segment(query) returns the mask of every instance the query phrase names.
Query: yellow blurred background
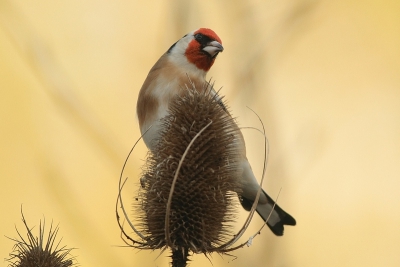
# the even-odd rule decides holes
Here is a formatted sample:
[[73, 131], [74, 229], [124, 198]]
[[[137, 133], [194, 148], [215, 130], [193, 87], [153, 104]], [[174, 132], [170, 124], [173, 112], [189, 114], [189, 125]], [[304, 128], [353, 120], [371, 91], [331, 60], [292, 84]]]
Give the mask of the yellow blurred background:
[[[212, 255], [209, 261], [204, 255], [195, 255], [189, 266], [400, 266], [400, 0], [367, 1], [345, 0], [329, 1], [308, 0], [300, 1], [159, 1], [44, 1], [2, 0], [0, 4], [0, 41], [1, 187], [1, 234], [16, 238], [15, 226], [23, 233], [20, 210], [22, 204], [25, 217], [36, 234], [40, 219], [59, 224], [63, 244], [77, 249], [72, 252], [80, 266], [168, 266], [168, 253], [150, 252], [124, 248], [116, 221], [114, 208], [118, 190], [118, 178], [124, 160], [132, 145], [140, 137], [135, 109], [138, 92], [150, 68], [169, 46], [189, 31], [201, 27], [210, 27], [221, 37], [225, 50], [219, 57], [207, 77], [214, 79], [242, 127], [261, 127], [247, 105], [259, 114], [265, 125], [270, 144], [270, 152], [265, 187], [274, 198], [281, 189], [278, 203], [298, 220], [298, 226], [287, 227], [283, 237], [275, 237], [267, 228], [254, 240], [253, 245], [231, 253], [235, 257]], [[146, 152], [145, 146], [141, 143], [134, 152], [127, 171], [131, 182], [123, 193], [129, 209]], [[251, 130], [244, 130], [250, 161], [256, 173], [261, 173], [263, 157], [261, 134]], [[0, 240], [1, 258], [7, 258], [14, 243], [3, 236]], [[263, 223], [256, 217], [245, 237], [250, 236]]]

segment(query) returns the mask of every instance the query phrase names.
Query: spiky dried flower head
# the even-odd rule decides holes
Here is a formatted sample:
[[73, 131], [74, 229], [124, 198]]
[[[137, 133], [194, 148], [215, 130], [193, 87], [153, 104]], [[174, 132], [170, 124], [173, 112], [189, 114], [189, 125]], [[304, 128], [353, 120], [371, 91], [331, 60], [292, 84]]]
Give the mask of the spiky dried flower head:
[[17, 228], [17, 230], [20, 240], [18, 239], [8, 238], [16, 242], [10, 255], [9, 253], [10, 258], [6, 259], [9, 263], [9, 267], [69, 267], [75, 265], [73, 259], [70, 255], [70, 251], [73, 250], [65, 247], [59, 247], [61, 239], [57, 244], [56, 241], [56, 237], [59, 229], [57, 225], [53, 230], [53, 224], [51, 224], [47, 237], [47, 241], [45, 238], [45, 222], [40, 222], [39, 229], [39, 235], [35, 237], [32, 231], [28, 226], [21, 209], [22, 219], [27, 232], [27, 239], [24, 239]]
[[173, 251], [184, 250], [183, 254], [187, 254], [187, 250], [197, 253], [207, 253], [215, 251], [233, 236], [232, 227], [236, 214], [237, 194], [241, 191], [239, 162], [240, 152], [237, 145], [239, 131], [233, 119], [227, 111], [222, 99], [208, 86], [203, 90], [183, 89], [184, 93], [173, 100], [169, 106], [169, 114], [162, 120], [162, 132], [154, 150], [148, 156], [145, 170], [141, 179], [141, 186], [140, 199], [135, 206], [136, 211], [139, 215], [140, 230], [146, 237], [146, 247], [152, 249], [170, 247]]

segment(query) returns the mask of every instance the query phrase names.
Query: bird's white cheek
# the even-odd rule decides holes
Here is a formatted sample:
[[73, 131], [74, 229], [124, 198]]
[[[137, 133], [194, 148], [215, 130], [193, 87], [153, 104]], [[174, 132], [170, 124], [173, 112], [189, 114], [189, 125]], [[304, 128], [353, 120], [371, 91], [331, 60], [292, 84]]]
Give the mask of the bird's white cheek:
[[186, 56], [171, 56], [169, 59], [175, 66], [181, 70], [184, 75], [188, 74], [189, 76], [198, 77], [202, 79], [205, 79], [206, 73], [207, 72], [203, 70], [198, 68], [194, 63], [189, 62]]

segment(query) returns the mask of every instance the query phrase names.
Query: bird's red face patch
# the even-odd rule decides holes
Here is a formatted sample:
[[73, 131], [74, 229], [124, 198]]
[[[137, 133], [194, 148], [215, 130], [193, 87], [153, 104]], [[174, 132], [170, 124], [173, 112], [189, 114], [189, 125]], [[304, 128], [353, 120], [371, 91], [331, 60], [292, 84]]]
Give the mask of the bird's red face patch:
[[[192, 40], [189, 44], [186, 50], [185, 54], [189, 62], [190, 62], [196, 65], [196, 67], [205, 71], [209, 70], [213, 64], [215, 60], [215, 57], [212, 57], [202, 50], [202, 44], [200, 43], [196, 40]], [[206, 28], [201, 28], [194, 32], [194, 35], [199, 34], [203, 35], [204, 36], [213, 41], [216, 41], [222, 44], [221, 40], [215, 32], [210, 29]]]

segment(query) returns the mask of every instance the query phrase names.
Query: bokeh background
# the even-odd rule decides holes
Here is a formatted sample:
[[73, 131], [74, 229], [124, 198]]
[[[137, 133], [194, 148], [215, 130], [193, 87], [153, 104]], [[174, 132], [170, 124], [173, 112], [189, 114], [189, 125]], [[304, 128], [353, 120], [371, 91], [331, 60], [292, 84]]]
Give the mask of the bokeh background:
[[[118, 180], [123, 161], [139, 134], [135, 109], [138, 92], [149, 70], [162, 53], [187, 32], [200, 27], [211, 27], [221, 37], [225, 50], [218, 58], [208, 76], [217, 81], [241, 127], [260, 127], [258, 120], [246, 106], [256, 111], [265, 125], [270, 144], [267, 175], [264, 187], [275, 198], [282, 187], [278, 202], [298, 220], [297, 227], [287, 227], [283, 237], [275, 237], [265, 228], [249, 247], [230, 253], [234, 256], [194, 255], [191, 266], [400, 266], [400, 1], [321, 0], [277, 1], [187, 1], [183, 0], [125, 1], [49, 1], [1, 0], [0, 5], [0, 129], [1, 225], [0, 250], [1, 258], [7, 258], [14, 243], [2, 235], [17, 237], [14, 226], [23, 232], [20, 210], [21, 206], [29, 225], [38, 229], [39, 221], [59, 223], [62, 244], [77, 249], [72, 252], [81, 266], [168, 266], [168, 253], [141, 251], [123, 247], [115, 216], [115, 202], [118, 191]], [[131, 157], [126, 174], [130, 179], [123, 193], [128, 209], [135, 194], [135, 188], [146, 153], [145, 146], [141, 142]], [[247, 141], [249, 158], [255, 172], [261, 176], [263, 159], [262, 136], [254, 130], [243, 130]], [[256, 217], [245, 237], [250, 236], [263, 223]]]

